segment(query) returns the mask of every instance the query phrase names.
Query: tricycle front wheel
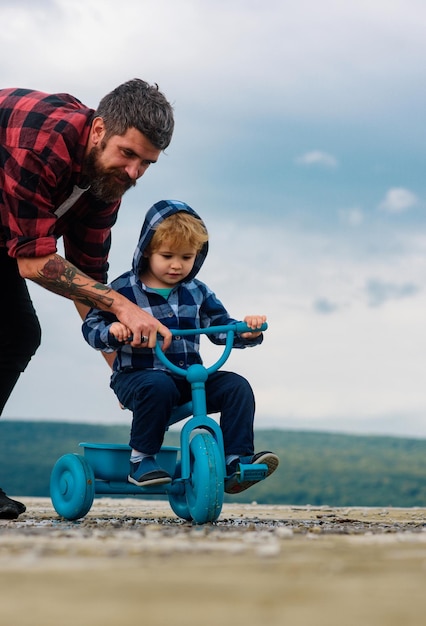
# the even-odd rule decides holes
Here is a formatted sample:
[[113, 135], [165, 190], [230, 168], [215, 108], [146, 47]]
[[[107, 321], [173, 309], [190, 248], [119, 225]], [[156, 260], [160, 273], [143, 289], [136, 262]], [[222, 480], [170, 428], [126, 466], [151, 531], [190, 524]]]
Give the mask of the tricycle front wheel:
[[200, 524], [215, 521], [221, 513], [224, 497], [224, 476], [222, 455], [217, 442], [210, 432], [202, 432], [197, 434], [191, 439], [190, 446], [191, 472], [190, 480], [186, 485], [185, 495], [189, 512], [195, 523]]

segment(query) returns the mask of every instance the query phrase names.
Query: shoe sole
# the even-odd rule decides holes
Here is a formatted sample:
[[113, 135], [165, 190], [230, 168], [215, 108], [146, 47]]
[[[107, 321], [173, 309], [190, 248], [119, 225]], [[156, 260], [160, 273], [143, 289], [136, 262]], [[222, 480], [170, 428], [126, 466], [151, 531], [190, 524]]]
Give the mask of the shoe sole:
[[127, 478], [128, 482], [140, 487], [148, 486], [152, 485], [167, 484], [171, 482], [172, 478], [169, 476], [158, 477], [144, 480], [142, 481], [138, 481], [129, 475]]
[[9, 519], [7, 520], [17, 519], [18, 517], [21, 513], [22, 512], [17, 509], [17, 507], [11, 506], [4, 506], [0, 508], [0, 519]]
[[[242, 492], [261, 481], [258, 480], [254, 481], [250, 481], [238, 482], [237, 476], [229, 478], [225, 485], [225, 492], [229, 494], [237, 494]], [[266, 464], [268, 467], [266, 478], [272, 474], [277, 468], [279, 464], [279, 459], [275, 454], [267, 453], [262, 456], [257, 458], [253, 465], [262, 464]]]

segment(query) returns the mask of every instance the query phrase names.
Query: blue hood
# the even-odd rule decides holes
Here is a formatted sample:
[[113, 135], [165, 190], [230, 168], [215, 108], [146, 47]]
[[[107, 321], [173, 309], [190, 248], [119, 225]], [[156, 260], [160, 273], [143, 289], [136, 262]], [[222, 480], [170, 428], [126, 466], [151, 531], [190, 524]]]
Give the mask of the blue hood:
[[[138, 244], [133, 257], [132, 271], [138, 277], [140, 273], [144, 271], [147, 264], [147, 260], [143, 255], [153, 236], [156, 227], [165, 219], [173, 214], [180, 212], [185, 212], [189, 213], [202, 222], [201, 218], [190, 206], [183, 202], [175, 200], [163, 200], [154, 204], [149, 210], [146, 215], [141, 231]], [[207, 255], [208, 249], [208, 242], [206, 242], [196, 257], [193, 268], [190, 274], [186, 277], [184, 282], [188, 282], [194, 278], [198, 273]]]

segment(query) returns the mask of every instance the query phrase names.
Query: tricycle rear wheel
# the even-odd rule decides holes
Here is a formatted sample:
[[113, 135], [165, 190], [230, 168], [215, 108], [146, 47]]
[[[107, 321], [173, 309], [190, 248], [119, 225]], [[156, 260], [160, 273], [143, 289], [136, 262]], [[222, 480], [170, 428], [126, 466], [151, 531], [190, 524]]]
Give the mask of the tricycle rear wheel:
[[59, 515], [69, 520], [75, 520], [85, 516], [90, 509], [94, 500], [95, 490], [95, 478], [92, 468], [83, 456], [75, 454], [66, 454], [59, 458], [52, 470], [50, 481], [50, 493], [53, 506]]

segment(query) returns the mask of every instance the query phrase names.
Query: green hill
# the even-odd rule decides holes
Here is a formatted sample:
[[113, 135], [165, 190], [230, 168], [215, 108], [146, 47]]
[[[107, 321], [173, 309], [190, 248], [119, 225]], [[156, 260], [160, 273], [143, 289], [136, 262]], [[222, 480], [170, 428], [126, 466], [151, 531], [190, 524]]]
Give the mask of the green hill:
[[[350, 506], [390, 506], [401, 507], [426, 506], [426, 440], [378, 436], [359, 436], [305, 431], [261, 430], [256, 432], [256, 450], [271, 449], [280, 456], [280, 466], [272, 477], [237, 496], [226, 496], [226, 501], [272, 504]], [[0, 420], [0, 483], [10, 494], [49, 497], [49, 478], [53, 465], [62, 454], [82, 451], [77, 445], [81, 441], [128, 443], [128, 426], [105, 426], [86, 424]], [[178, 446], [178, 432], [167, 432], [165, 444]]]

